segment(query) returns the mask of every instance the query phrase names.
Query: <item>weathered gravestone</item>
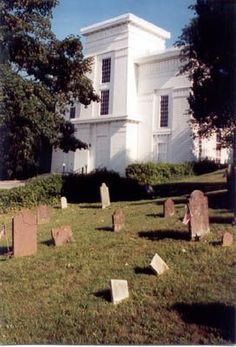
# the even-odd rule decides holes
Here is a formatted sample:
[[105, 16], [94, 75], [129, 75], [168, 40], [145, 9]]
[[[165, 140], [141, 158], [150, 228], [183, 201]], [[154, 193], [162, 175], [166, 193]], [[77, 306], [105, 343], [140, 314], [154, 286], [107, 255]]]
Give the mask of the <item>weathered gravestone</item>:
[[168, 266], [162, 259], [158, 254], [155, 254], [150, 264], [150, 268], [158, 275], [160, 275], [164, 273], [165, 271], [169, 270], [169, 268]]
[[100, 188], [100, 194], [102, 205], [102, 207], [103, 209], [109, 206], [110, 206], [110, 199], [109, 190], [105, 183], [102, 183], [101, 187]]
[[231, 246], [233, 243], [233, 235], [229, 232], [225, 232], [222, 237], [222, 246], [227, 247], [227, 246]]
[[50, 220], [50, 218], [49, 209], [47, 205], [40, 205], [39, 207], [38, 205], [37, 212], [37, 224], [45, 224], [49, 222]]
[[113, 279], [110, 281], [111, 297], [113, 304], [117, 304], [126, 299], [129, 297], [128, 282], [125, 280], [121, 280]]
[[61, 197], [61, 208], [64, 209], [68, 207], [67, 202], [67, 201], [66, 197]]
[[113, 230], [114, 231], [116, 232], [121, 230], [124, 229], [125, 221], [125, 219], [123, 211], [121, 209], [117, 209], [113, 214], [112, 216]]
[[175, 213], [175, 208], [174, 201], [170, 198], [169, 198], [164, 202], [163, 207], [163, 214], [165, 218], [173, 216]]
[[12, 233], [13, 255], [16, 256], [28, 256], [36, 254], [37, 250], [37, 230], [36, 217], [31, 211], [27, 210], [22, 210], [19, 214], [12, 219]]
[[72, 242], [74, 242], [73, 234], [71, 228], [71, 226], [67, 225], [59, 228], [53, 228], [51, 231], [52, 238], [55, 246], [60, 246], [67, 243]]
[[198, 240], [203, 236], [209, 233], [210, 229], [209, 228], [209, 222], [208, 203], [208, 199], [201, 190], [195, 190], [191, 193], [188, 206], [189, 210], [190, 217], [189, 228], [191, 240], [192, 239]]

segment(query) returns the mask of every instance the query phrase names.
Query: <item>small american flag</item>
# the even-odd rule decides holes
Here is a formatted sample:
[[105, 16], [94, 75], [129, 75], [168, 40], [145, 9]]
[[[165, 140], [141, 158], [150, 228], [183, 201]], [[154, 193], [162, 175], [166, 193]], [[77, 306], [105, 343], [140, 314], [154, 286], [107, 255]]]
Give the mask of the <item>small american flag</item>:
[[0, 232], [0, 240], [4, 237], [6, 236], [6, 229], [4, 223], [1, 227]]
[[186, 225], [190, 222], [191, 217], [191, 213], [188, 205], [185, 205], [185, 211], [186, 209], [185, 213], [182, 223]]

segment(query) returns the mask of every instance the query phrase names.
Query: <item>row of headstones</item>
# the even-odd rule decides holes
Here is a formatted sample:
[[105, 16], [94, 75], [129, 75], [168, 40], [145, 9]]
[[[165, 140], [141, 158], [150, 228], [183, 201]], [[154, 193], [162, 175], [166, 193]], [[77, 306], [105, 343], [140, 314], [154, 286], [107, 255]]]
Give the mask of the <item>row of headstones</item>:
[[[44, 224], [50, 222], [50, 214], [48, 206], [42, 205], [37, 208], [37, 213], [35, 214], [29, 210], [25, 209], [23, 210], [12, 219], [12, 256], [28, 256], [33, 255], [37, 253], [37, 224]], [[65, 243], [74, 241], [73, 234], [70, 225], [66, 225], [58, 228], [52, 228], [51, 231], [52, 242], [53, 242], [55, 246], [59, 246]]]
[[[12, 235], [13, 243], [13, 255], [17, 256], [34, 255], [37, 251], [37, 224], [43, 224], [49, 221], [48, 206], [39, 206], [37, 210], [37, 216], [26, 210], [23, 211], [13, 219]], [[195, 191], [191, 194], [184, 219], [186, 224], [194, 220], [194, 216], [202, 217], [201, 213], [206, 212], [204, 218], [200, 218], [200, 226], [208, 226], [208, 228], [203, 227], [203, 230], [208, 230], [202, 234], [209, 232], [208, 200], [201, 191]], [[129, 297], [128, 284], [127, 280], [111, 280], [110, 283], [112, 302], [116, 304]], [[74, 241], [72, 231], [70, 226], [64, 226], [64, 227], [51, 230], [52, 239], [55, 245], [61, 245], [65, 243]], [[169, 269], [168, 265], [163, 261], [159, 255], [155, 254], [150, 264], [150, 268], [157, 274], [159, 275]], [[123, 212], [121, 210], [117, 210], [112, 216], [113, 226], [113, 231], [119, 231], [124, 228], [125, 221]], [[109, 191], [107, 187], [103, 184], [100, 190], [101, 195], [102, 207], [104, 208], [110, 205]], [[171, 199], [167, 199], [164, 203], [164, 215], [165, 217], [174, 215], [175, 212], [174, 203]], [[66, 198], [62, 196], [61, 207], [66, 209], [67, 205]], [[104, 201], [103, 194], [105, 190], [105, 204], [103, 204]], [[196, 236], [201, 236], [197, 231]], [[191, 223], [195, 226], [196, 223]], [[229, 239], [228, 237], [226, 244], [229, 240]]]
[[[191, 194], [188, 202], [185, 208], [185, 214], [183, 219], [183, 223], [189, 226], [189, 232], [191, 240], [197, 240], [210, 232], [209, 221], [208, 203], [208, 199], [201, 190], [194, 190]], [[172, 217], [175, 213], [175, 206], [174, 202], [170, 197], [163, 203], [163, 214], [165, 218]], [[103, 208], [110, 206], [110, 199], [109, 190], [105, 183], [103, 183], [100, 188], [100, 192], [102, 207]], [[113, 223], [113, 230], [118, 231], [124, 227], [124, 216], [122, 215], [122, 211], [118, 210], [112, 217]], [[223, 246], [230, 246], [233, 242], [233, 236], [230, 232], [225, 232], [222, 238], [222, 242]]]

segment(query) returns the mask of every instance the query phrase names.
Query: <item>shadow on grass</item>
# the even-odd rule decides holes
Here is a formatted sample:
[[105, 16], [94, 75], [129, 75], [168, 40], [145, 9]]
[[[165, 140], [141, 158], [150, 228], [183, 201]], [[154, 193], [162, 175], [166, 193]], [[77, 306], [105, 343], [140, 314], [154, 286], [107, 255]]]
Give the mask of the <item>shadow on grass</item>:
[[222, 241], [216, 240], [212, 241], [210, 241], [209, 244], [216, 247], [222, 246]]
[[54, 246], [54, 241], [51, 239], [47, 240], [45, 240], [40, 242], [40, 243], [49, 247], [52, 246]]
[[135, 273], [138, 274], [153, 275], [154, 275], [154, 274], [153, 270], [149, 267], [135, 267], [134, 270]]
[[94, 205], [90, 204], [92, 205], [87, 205], [79, 206], [79, 208], [83, 209], [87, 208], [85, 209], [102, 209], [101, 206], [101, 204], [95, 204], [97, 205], [92, 204]]
[[11, 247], [4, 246], [0, 246], [0, 255], [7, 255], [7, 254], [12, 252], [13, 250], [13, 248]]
[[216, 302], [214, 303], [194, 303], [190, 304], [182, 303], [178, 303], [172, 306], [173, 309], [177, 311], [180, 315], [184, 322], [192, 324], [196, 324], [205, 327], [217, 329], [221, 336], [226, 340], [231, 342], [235, 342], [235, 307], [226, 305], [222, 303]]
[[164, 239], [169, 238], [169, 239], [182, 240], [190, 240], [190, 236], [188, 232], [184, 232], [173, 230], [162, 230], [158, 231], [142, 231], [138, 233], [139, 237], [146, 238], [152, 241], [155, 241]]
[[223, 224], [232, 224], [233, 220], [233, 217], [229, 217], [217, 216], [210, 216], [209, 219], [210, 223]]
[[99, 298], [101, 298], [107, 301], [107, 302], [111, 302], [111, 294], [110, 289], [106, 289], [93, 293], [94, 295], [95, 296]]
[[107, 226], [103, 227], [99, 227], [95, 228], [95, 230], [102, 231], [106, 231], [113, 232], [113, 228], [108, 226], [106, 227]]
[[154, 217], [155, 218], [160, 217], [164, 217], [163, 213], [153, 213], [149, 214], [146, 214], [147, 217]]

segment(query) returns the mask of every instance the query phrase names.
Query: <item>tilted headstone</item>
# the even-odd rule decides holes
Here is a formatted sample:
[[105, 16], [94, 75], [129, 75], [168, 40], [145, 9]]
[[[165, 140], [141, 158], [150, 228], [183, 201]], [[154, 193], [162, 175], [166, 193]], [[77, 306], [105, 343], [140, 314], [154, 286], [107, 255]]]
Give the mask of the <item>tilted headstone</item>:
[[37, 230], [36, 217], [31, 211], [27, 210], [22, 210], [19, 214], [12, 219], [12, 233], [13, 255], [16, 256], [28, 256], [36, 254], [37, 250]]
[[47, 205], [40, 205], [39, 207], [38, 205], [37, 212], [37, 224], [45, 224], [49, 222], [50, 220], [50, 216], [49, 209]]
[[170, 198], [169, 198], [164, 202], [163, 207], [163, 213], [165, 218], [167, 218], [173, 216], [175, 213], [175, 206], [174, 201]]
[[191, 239], [199, 239], [210, 232], [209, 223], [208, 203], [208, 199], [201, 190], [195, 190], [191, 193], [190, 197], [188, 207], [189, 205], [190, 219], [190, 233]]
[[64, 209], [68, 207], [67, 201], [66, 197], [61, 197], [61, 208]]
[[111, 297], [112, 301], [115, 305], [128, 298], [129, 296], [128, 284], [127, 280], [121, 280], [113, 279], [110, 281]]
[[113, 231], [115, 231], [116, 232], [121, 230], [124, 229], [125, 221], [125, 219], [123, 211], [120, 209], [119, 209], [115, 211], [112, 216]]
[[102, 206], [103, 209], [109, 206], [110, 206], [110, 199], [109, 190], [105, 183], [102, 183], [101, 187], [100, 185], [100, 194]]
[[231, 246], [233, 243], [233, 236], [230, 232], [226, 232], [223, 234], [222, 241], [222, 246], [227, 247], [227, 246]]
[[158, 254], [155, 254], [150, 264], [151, 269], [158, 275], [160, 275], [164, 273], [165, 271], [169, 270], [169, 268], [168, 266], [162, 259]]
[[59, 228], [53, 228], [51, 231], [52, 238], [55, 246], [60, 246], [67, 243], [72, 242], [74, 242], [73, 234], [72, 231], [71, 226], [67, 225]]

